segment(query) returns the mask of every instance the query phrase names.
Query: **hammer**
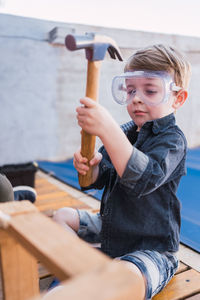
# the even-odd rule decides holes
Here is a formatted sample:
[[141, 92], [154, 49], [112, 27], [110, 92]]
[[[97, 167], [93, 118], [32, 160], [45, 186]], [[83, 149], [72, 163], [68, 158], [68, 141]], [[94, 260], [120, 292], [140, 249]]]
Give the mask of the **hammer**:
[[[92, 98], [94, 101], [98, 101], [98, 96], [99, 82], [101, 62], [102, 62], [105, 56], [107, 49], [112, 59], [116, 59], [116, 57], [121, 61], [123, 60], [119, 49], [114, 40], [106, 36], [99, 35], [92, 33], [87, 33], [83, 36], [73, 35], [67, 35], [65, 39], [65, 44], [68, 50], [72, 51], [81, 49], [85, 49], [86, 57], [88, 61], [87, 70], [86, 97]], [[81, 187], [85, 187], [90, 185], [92, 181], [92, 168], [89, 164], [90, 159], [91, 160], [94, 153], [96, 137], [82, 130], [81, 147], [81, 155], [87, 158], [88, 160], [89, 171], [84, 175], [79, 174], [79, 183]]]

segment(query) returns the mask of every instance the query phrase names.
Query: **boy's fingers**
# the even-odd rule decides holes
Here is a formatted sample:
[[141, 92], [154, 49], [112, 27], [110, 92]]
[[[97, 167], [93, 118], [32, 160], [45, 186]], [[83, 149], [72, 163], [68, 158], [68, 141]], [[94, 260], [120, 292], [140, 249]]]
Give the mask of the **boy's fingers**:
[[[84, 168], [76, 167], [77, 172], [82, 175], [85, 175], [87, 172], [89, 168], [88, 167], [84, 165]], [[83, 169], [86, 167], [88, 169]]]
[[88, 166], [86, 170], [86, 168], [77, 168], [78, 173], [83, 174], [83, 175], [87, 173], [89, 169]]
[[80, 163], [74, 159], [73, 162], [73, 164], [77, 171], [81, 173], [82, 172], [86, 172], [90, 169], [89, 168], [86, 164]]
[[80, 99], [80, 103], [87, 107], [91, 107], [95, 106], [95, 101], [87, 97], [82, 98]]
[[90, 164], [92, 166], [99, 163], [100, 162], [102, 158], [102, 154], [98, 152], [97, 152], [94, 157], [94, 158], [91, 159]]
[[81, 153], [80, 152], [76, 152], [74, 155], [75, 160], [80, 163], [87, 163], [88, 159], [86, 157], [82, 157]]
[[80, 149], [74, 153], [74, 155], [73, 164], [76, 169], [81, 175], [85, 175], [89, 169], [89, 167], [85, 164], [89, 161], [88, 160], [87, 158], [82, 156], [81, 153], [81, 149]]

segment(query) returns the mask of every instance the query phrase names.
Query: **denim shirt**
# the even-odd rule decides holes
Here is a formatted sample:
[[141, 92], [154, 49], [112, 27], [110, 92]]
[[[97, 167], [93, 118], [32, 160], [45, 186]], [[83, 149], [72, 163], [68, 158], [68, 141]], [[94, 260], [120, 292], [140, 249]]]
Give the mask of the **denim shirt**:
[[129, 140], [133, 145], [133, 151], [121, 179], [117, 174], [104, 147], [99, 148], [103, 158], [99, 166], [99, 175], [95, 183], [90, 187], [99, 189], [104, 187], [104, 192], [102, 197], [100, 213], [102, 218], [101, 243], [102, 251], [114, 258], [136, 250], [142, 250], [147, 249], [162, 252], [168, 251], [177, 252], [179, 244], [180, 222], [180, 203], [176, 196], [177, 189], [182, 176], [186, 174], [185, 164], [187, 143], [183, 133], [175, 123], [175, 118], [173, 113], [163, 118], [146, 122], [139, 132], [137, 137], [137, 128], [133, 121], [126, 123], [121, 127]]

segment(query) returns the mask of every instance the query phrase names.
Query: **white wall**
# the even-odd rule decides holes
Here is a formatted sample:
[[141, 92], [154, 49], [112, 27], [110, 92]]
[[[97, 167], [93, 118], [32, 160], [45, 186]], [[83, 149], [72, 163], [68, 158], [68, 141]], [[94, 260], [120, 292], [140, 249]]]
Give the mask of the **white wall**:
[[[198, 89], [200, 73], [200, 39], [189, 37], [107, 28], [45, 21], [0, 14], [0, 101], [1, 105], [0, 114], [0, 165], [25, 162], [44, 159], [53, 160], [61, 160], [72, 156], [80, 143], [80, 130], [77, 125], [75, 109], [78, 104], [78, 100], [85, 92], [87, 62], [84, 51], [69, 52], [64, 45], [64, 38], [69, 33], [83, 34], [87, 32], [95, 32], [112, 37], [117, 43], [121, 50], [125, 60], [138, 48], [155, 43], [169, 43], [184, 51], [192, 64], [193, 72], [190, 88], [190, 95], [188, 101], [177, 113], [177, 122], [185, 133], [190, 147], [200, 146], [200, 120], [199, 116], [200, 106]], [[101, 72], [99, 101], [110, 110], [120, 125], [129, 119], [125, 108], [117, 105], [112, 99], [110, 87], [113, 76], [122, 72], [124, 63], [112, 59], [107, 55], [102, 64]]]

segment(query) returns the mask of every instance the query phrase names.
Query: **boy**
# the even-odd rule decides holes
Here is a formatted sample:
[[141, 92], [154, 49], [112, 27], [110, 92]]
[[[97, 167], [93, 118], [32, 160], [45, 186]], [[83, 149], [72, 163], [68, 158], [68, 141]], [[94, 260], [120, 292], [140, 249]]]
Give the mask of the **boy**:
[[[112, 90], [114, 98], [118, 103], [127, 105], [127, 110], [132, 120], [120, 128], [106, 109], [88, 98], [80, 99], [81, 106], [77, 108], [77, 115], [78, 123], [83, 130], [100, 138], [104, 146], [94, 153], [94, 157], [89, 163], [93, 168], [93, 178], [89, 188], [104, 188], [101, 204], [100, 214], [93, 214], [69, 208], [64, 208], [55, 213], [54, 220], [63, 225], [67, 229], [78, 234], [78, 236], [91, 243], [100, 242], [102, 251], [110, 256], [126, 263], [140, 280], [143, 285], [141, 297], [149, 299], [162, 290], [176, 272], [178, 265], [176, 254], [179, 244], [180, 218], [180, 204], [176, 196], [177, 187], [181, 178], [185, 174], [186, 142], [184, 135], [175, 123], [174, 112], [185, 103], [187, 96], [187, 89], [190, 73], [190, 65], [180, 53], [171, 47], [162, 45], [155, 45], [136, 52], [127, 62], [123, 74], [113, 79]], [[78, 172], [83, 175], [88, 171], [87, 161], [78, 150], [74, 155], [74, 165]]]

